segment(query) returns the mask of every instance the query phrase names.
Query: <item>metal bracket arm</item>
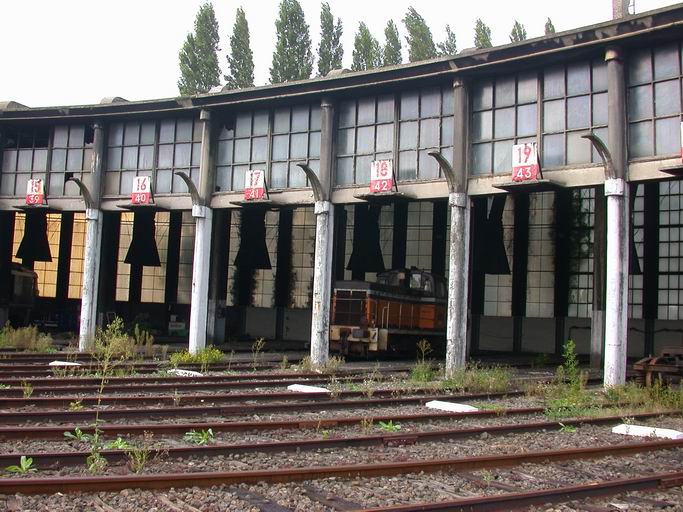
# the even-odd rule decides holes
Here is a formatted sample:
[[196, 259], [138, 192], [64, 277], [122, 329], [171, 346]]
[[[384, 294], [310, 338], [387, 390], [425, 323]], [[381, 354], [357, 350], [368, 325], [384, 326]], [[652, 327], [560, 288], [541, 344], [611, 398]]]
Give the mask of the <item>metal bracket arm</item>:
[[199, 195], [198, 191], [194, 183], [191, 179], [186, 173], [181, 171], [173, 173], [183, 180], [188, 188], [191, 198], [193, 206], [202, 206], [202, 202]]
[[317, 202], [324, 201], [328, 200], [326, 191], [323, 188], [318, 177], [315, 173], [310, 167], [307, 162], [302, 162], [295, 164], [303, 170], [312, 186], [315, 201]]
[[583, 135], [582, 138], [589, 140], [601, 158], [605, 169], [605, 179], [608, 180], [617, 178], [610, 151], [600, 137], [591, 132], [590, 134]]
[[456, 182], [455, 175], [453, 169], [451, 165], [441, 153], [440, 151], [436, 150], [432, 150], [427, 153], [431, 156], [437, 161], [446, 178], [448, 185], [449, 193], [456, 193]]
[[72, 177], [67, 180], [75, 183], [78, 187], [83, 197], [86, 208], [92, 210], [96, 209], [96, 206], [93, 201], [92, 196], [89, 190], [85, 184], [78, 178]]

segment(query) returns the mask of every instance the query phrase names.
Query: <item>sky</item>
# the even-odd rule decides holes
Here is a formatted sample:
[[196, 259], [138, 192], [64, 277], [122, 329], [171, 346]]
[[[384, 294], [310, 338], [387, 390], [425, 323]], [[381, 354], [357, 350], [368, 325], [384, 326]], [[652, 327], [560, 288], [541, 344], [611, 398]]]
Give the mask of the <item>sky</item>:
[[[0, 0], [2, 23], [0, 27], [0, 47], [4, 50], [0, 71], [0, 101], [13, 100], [31, 107], [99, 103], [103, 97], [120, 96], [130, 101], [178, 96], [177, 82], [179, 77], [178, 53], [188, 33], [192, 31], [197, 10], [204, 0]], [[397, 25], [403, 42], [404, 63], [407, 59], [404, 25], [401, 21], [410, 5], [415, 6], [431, 28], [435, 42], [445, 40], [445, 26], [448, 22], [456, 35], [458, 51], [473, 46], [475, 19], [480, 18], [491, 27], [493, 45], [507, 44], [515, 18], [524, 24], [529, 38], [542, 35], [545, 21], [549, 16], [558, 32], [610, 20], [612, 0], [532, 1], [393, 0], [389, 2], [366, 0], [329, 0], [333, 15], [343, 20], [344, 66], [350, 68], [354, 37], [360, 21], [364, 21], [377, 39], [383, 44], [385, 23], [392, 18]], [[267, 84], [275, 41], [275, 24], [280, 0], [213, 0], [221, 36], [220, 66], [226, 71], [226, 56], [237, 7], [243, 7], [249, 24], [254, 61], [256, 86]], [[319, 39], [320, 0], [300, 0], [309, 25], [315, 55]], [[635, 0], [637, 13], [669, 5], [674, 2], [652, 0]]]

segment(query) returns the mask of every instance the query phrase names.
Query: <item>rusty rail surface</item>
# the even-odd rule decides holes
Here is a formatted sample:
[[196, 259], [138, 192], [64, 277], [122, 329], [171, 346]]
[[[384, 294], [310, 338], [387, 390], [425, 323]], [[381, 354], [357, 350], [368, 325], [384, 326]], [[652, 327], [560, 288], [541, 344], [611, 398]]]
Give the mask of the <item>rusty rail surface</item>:
[[120, 491], [127, 488], [158, 489], [193, 487], [208, 487], [218, 485], [250, 484], [259, 482], [280, 483], [327, 478], [350, 478], [388, 476], [422, 472], [426, 473], [516, 466], [521, 464], [572, 460], [613, 456], [624, 456], [643, 452], [683, 448], [683, 440], [663, 440], [612, 446], [602, 446], [562, 450], [539, 451], [495, 456], [484, 456], [448, 459], [421, 460], [372, 464], [357, 464], [264, 470], [224, 472], [161, 473], [157, 474], [72, 477], [0, 478], [0, 494], [37, 494], [80, 492]]
[[[423, 442], [432, 442], [450, 439], [477, 437], [484, 433], [491, 435], [501, 435], [561, 428], [568, 425], [577, 426], [584, 424], [600, 425], [621, 423], [621, 416], [603, 416], [605, 417], [568, 419], [561, 421], [545, 421], [503, 425], [409, 432], [398, 434], [386, 434], [320, 439], [305, 439], [281, 441], [268, 441], [252, 443], [238, 443], [155, 449], [152, 453], [162, 453], [172, 458], [181, 458], [193, 456], [213, 456], [240, 453], [269, 452], [289, 452], [293, 451], [366, 446], [412, 444]], [[41, 468], [57, 467], [82, 464], [91, 454], [90, 450], [80, 452], [54, 452], [8, 453], [0, 454], [0, 466], [15, 464], [22, 454], [33, 459], [34, 467]], [[128, 460], [124, 450], [104, 450], [100, 453], [110, 461]], [[664, 413], [645, 413], [632, 415], [633, 418], [642, 419], [665, 415], [680, 415], [680, 411], [668, 411]], [[318, 427], [317, 423], [310, 427]]]

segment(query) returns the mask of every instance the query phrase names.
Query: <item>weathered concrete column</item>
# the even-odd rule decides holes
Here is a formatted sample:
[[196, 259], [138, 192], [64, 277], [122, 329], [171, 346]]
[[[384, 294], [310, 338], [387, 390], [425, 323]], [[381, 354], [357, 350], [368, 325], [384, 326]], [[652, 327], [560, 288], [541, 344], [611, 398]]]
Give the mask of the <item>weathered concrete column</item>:
[[202, 133], [199, 187], [192, 192], [191, 182], [186, 181], [193, 197], [193, 203], [192, 214], [195, 219], [195, 231], [191, 299], [191, 306], [189, 332], [189, 351], [195, 355], [206, 347], [207, 325], [211, 243], [213, 212], [208, 206], [211, 199], [213, 184], [213, 177], [211, 161], [211, 124], [209, 111], [203, 110], [200, 116], [202, 123]]
[[102, 124], [97, 121], [94, 125], [93, 156], [91, 167], [91, 174], [90, 187], [88, 188], [79, 180], [74, 180], [81, 190], [86, 206], [86, 234], [84, 250], [79, 337], [79, 351], [85, 351], [91, 348], [94, 341], [96, 329], [97, 305], [102, 235], [103, 215], [100, 209], [103, 172], [104, 132]]
[[603, 187], [596, 187], [594, 202], [594, 225], [593, 232], [594, 236], [593, 253], [593, 299], [591, 321], [590, 368], [597, 370], [601, 369], [603, 364], [605, 316], [605, 274], [606, 252], [606, 200]]
[[457, 368], [465, 367], [468, 349], [467, 344], [467, 328], [470, 227], [470, 203], [467, 191], [468, 105], [468, 90], [463, 80], [458, 78], [453, 81], [454, 105], [453, 166], [437, 151], [429, 151], [430, 155], [437, 159], [447, 180], [449, 188], [449, 205], [451, 213], [449, 265], [447, 325], [446, 376], [451, 376]]
[[620, 48], [609, 48], [606, 53], [609, 98], [608, 113], [608, 143], [612, 161], [613, 171], [605, 180], [605, 194], [607, 198], [607, 245], [605, 315], [605, 349], [604, 386], [609, 387], [624, 384], [626, 375], [628, 304], [628, 258], [629, 240], [626, 129], [626, 96], [623, 55]]

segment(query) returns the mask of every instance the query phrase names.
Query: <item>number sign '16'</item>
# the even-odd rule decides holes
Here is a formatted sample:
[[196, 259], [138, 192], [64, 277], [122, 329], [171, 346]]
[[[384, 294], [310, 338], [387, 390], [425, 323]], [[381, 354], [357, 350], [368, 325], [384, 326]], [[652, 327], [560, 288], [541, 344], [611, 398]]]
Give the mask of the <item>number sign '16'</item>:
[[262, 170], [247, 170], [245, 176], [244, 199], [246, 200], [263, 199], [265, 192], [265, 172]]
[[512, 149], [512, 177], [513, 181], [518, 181], [537, 180], [539, 172], [539, 164], [536, 143], [527, 143], [523, 144], [514, 145]]
[[27, 205], [38, 205], [43, 204], [44, 200], [44, 183], [42, 179], [29, 179], [27, 183], [27, 187], [26, 192], [25, 201]]
[[133, 180], [133, 186], [131, 196], [131, 204], [149, 204], [151, 200], [151, 191], [150, 176], [136, 176]]
[[374, 193], [391, 191], [394, 185], [393, 178], [393, 160], [378, 160], [372, 162], [371, 167], [370, 190]]

